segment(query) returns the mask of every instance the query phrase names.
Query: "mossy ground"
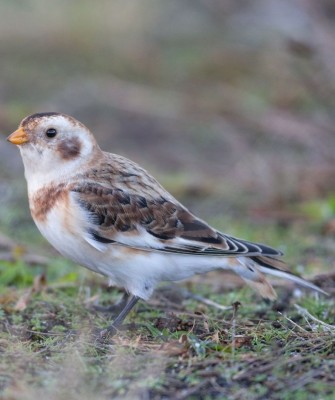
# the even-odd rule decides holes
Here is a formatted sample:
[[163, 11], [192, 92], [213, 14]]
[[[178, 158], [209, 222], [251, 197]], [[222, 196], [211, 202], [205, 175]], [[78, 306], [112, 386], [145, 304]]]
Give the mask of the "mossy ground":
[[[0, 294], [0, 392], [3, 399], [32, 399], [38, 396], [53, 399], [105, 399], [109, 398], [172, 399], [208, 399], [219, 398], [242, 399], [312, 399], [316, 398], [333, 399], [335, 395], [335, 322], [334, 298], [294, 289], [291, 285], [278, 283], [278, 300], [274, 303], [267, 303], [249, 289], [240, 285], [239, 281], [224, 273], [214, 272], [181, 284], [166, 284], [159, 287], [151, 300], [147, 303], [141, 302], [129, 316], [121, 330], [114, 337], [101, 340], [97, 334], [98, 330], [108, 326], [112, 318], [111, 314], [94, 311], [94, 304], [109, 306], [123, 296], [122, 292], [114, 288], [108, 288], [103, 280], [57, 257], [42, 266], [27, 265], [21, 252], [15, 256], [17, 261], [2, 263]], [[317, 245], [321, 239], [319, 225], [304, 223], [309, 235], [302, 235], [303, 226], [299, 223], [289, 228], [260, 224], [252, 231], [246, 222], [244, 233], [241, 225], [228, 221], [233, 232], [253, 240], [265, 238], [268, 243], [291, 242], [289, 259], [296, 260], [304, 254], [305, 273], [311, 276], [316, 271], [327, 271], [335, 256], [330, 251]], [[232, 308], [225, 310], [203, 304], [201, 297]], [[318, 280], [332, 292], [334, 286], [330, 276]], [[311, 247], [319, 250], [311, 253]]]

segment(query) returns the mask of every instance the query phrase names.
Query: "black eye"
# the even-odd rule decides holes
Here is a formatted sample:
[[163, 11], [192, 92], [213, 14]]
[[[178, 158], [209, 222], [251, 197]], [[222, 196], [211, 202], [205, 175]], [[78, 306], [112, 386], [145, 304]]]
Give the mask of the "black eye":
[[53, 128], [49, 128], [45, 133], [48, 138], [52, 138], [56, 136], [57, 132], [57, 130]]

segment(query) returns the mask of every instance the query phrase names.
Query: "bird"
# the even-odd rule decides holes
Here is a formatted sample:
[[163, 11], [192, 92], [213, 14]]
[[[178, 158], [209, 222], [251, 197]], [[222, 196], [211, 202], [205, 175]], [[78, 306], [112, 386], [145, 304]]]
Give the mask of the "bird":
[[292, 281], [301, 286], [326, 294], [321, 288], [289, 271], [286, 265], [280, 258], [283, 253], [267, 245], [237, 238], [219, 231], [192, 213], [162, 186], [143, 168], [127, 158], [101, 150], [94, 136], [86, 126], [71, 116], [55, 112], [44, 112], [31, 115], [23, 119], [16, 130], [6, 140], [18, 146], [22, 157], [27, 185], [29, 205], [33, 220], [41, 233], [59, 253], [77, 263], [108, 278], [111, 284], [125, 289], [128, 297], [123, 308], [105, 332], [113, 332], [120, 327], [129, 312], [141, 298], [144, 302], [149, 299], [158, 283], [162, 281], [177, 281], [214, 270], [232, 270], [263, 297], [272, 300], [276, 299], [276, 293], [265, 275], [267, 274]]

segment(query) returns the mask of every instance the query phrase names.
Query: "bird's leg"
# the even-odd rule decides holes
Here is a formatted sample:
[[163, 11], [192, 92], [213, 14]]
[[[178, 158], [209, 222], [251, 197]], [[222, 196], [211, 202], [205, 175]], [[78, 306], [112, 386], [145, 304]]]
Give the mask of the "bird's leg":
[[122, 323], [128, 314], [136, 304], [140, 298], [137, 296], [132, 295], [134, 296], [131, 296], [121, 312], [119, 314], [114, 320], [110, 326], [103, 330], [100, 334], [103, 337], [107, 336], [114, 335], [116, 331], [122, 324]]
[[110, 313], [114, 313], [117, 315], [121, 312], [128, 302], [129, 298], [129, 295], [126, 293], [124, 293], [123, 296], [120, 301], [115, 304], [110, 305], [105, 307], [103, 306], [97, 305], [93, 305], [92, 308], [97, 311], [100, 312]]

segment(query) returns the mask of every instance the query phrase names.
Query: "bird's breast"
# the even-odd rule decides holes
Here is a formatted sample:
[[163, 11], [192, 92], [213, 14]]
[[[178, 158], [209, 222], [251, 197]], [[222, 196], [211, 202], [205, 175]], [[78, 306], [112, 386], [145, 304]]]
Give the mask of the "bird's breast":
[[40, 232], [50, 243], [54, 247], [63, 255], [75, 261], [85, 265], [84, 261], [83, 254], [91, 251], [84, 239], [83, 235], [85, 232], [84, 221], [81, 214], [81, 211], [73, 201], [69, 192], [61, 185], [52, 187], [40, 189], [29, 197], [30, 208], [33, 219]]
[[32, 216], [35, 222], [41, 222], [45, 221], [48, 217], [49, 212], [59, 203], [65, 207], [69, 200], [69, 195], [65, 188], [65, 184], [61, 184], [57, 185], [52, 185], [43, 187], [32, 193], [29, 193], [29, 203]]

